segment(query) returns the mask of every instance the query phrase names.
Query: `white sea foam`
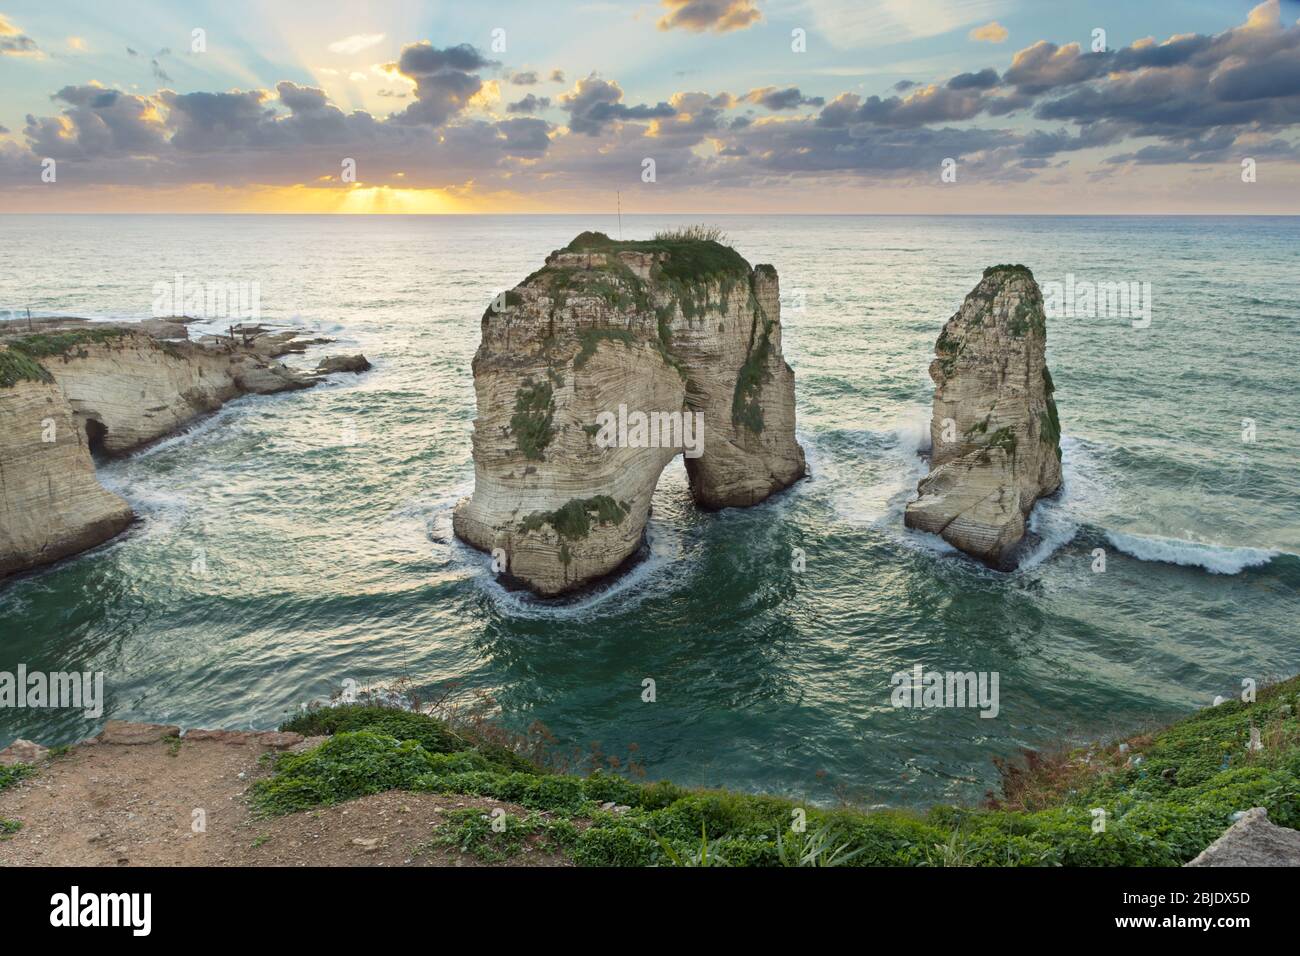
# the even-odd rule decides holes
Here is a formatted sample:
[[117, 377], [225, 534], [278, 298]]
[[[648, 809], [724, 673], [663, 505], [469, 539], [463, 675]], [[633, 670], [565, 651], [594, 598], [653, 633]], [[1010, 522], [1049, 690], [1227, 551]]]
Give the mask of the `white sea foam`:
[[1131, 534], [1109, 531], [1105, 533], [1112, 545], [1121, 551], [1140, 560], [1188, 566], [1200, 567], [1213, 574], [1235, 575], [1247, 568], [1265, 565], [1282, 552], [1274, 550], [1246, 547], [1234, 547], [1156, 536]]
[[1061, 439], [1062, 457], [1062, 488], [1056, 496], [1038, 501], [1029, 517], [1028, 528], [1040, 540], [1031, 552], [1021, 558], [1018, 571], [1035, 569], [1062, 547], [1071, 542], [1085, 524], [1095, 524], [1106, 503], [1115, 496], [1102, 447], [1064, 434]]
[[566, 619], [583, 618], [594, 612], [608, 613], [610, 603], [618, 598], [629, 598], [631, 603], [638, 603], [653, 594], [661, 593], [671, 587], [664, 577], [670, 568], [683, 566], [678, 560], [684, 548], [679, 530], [667, 523], [651, 517], [645, 530], [648, 554], [633, 567], [576, 598], [558, 602], [538, 598], [526, 591], [510, 590], [501, 585], [491, 567], [491, 558], [454, 538], [453, 546], [466, 560], [474, 570], [474, 582], [488, 594], [503, 612], [513, 617], [543, 619]]

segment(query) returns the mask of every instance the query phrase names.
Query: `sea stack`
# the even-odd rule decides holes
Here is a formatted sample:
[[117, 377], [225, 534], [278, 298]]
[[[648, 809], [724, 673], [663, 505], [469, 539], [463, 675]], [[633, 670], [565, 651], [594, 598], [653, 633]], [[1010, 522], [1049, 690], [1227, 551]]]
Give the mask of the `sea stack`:
[[620, 243], [600, 233], [583, 233], [515, 288], [498, 297], [483, 315], [481, 344], [472, 363], [478, 408], [473, 437], [475, 491], [454, 510], [454, 530], [462, 540], [497, 557], [499, 570], [538, 595], [551, 596], [574, 590], [616, 570], [640, 548], [655, 486], [665, 465], [683, 453], [694, 502], [708, 508], [754, 505], [806, 475], [805, 457], [795, 438], [793, 373], [782, 356], [778, 276], [770, 264], [752, 268], [736, 251], [711, 239], [686, 236]]
[[[128, 502], [98, 484], [92, 455], [120, 456], [170, 434], [234, 398], [249, 393], [262, 394], [313, 387], [321, 374], [299, 372], [273, 360], [280, 355], [302, 350], [294, 332], [272, 332], [259, 326], [244, 329], [239, 338], [215, 338], [203, 343], [189, 341], [185, 321], [151, 320], [137, 324], [105, 324], [71, 318], [0, 325], [0, 577], [45, 565], [107, 542], [135, 519]], [[343, 364], [358, 371], [363, 363], [350, 358]]]
[[1042, 294], [1029, 269], [1020, 265], [992, 266], [941, 331], [929, 372], [936, 385], [930, 430], [932, 446], [929, 474], [918, 485], [919, 497], [906, 506], [905, 525], [939, 535], [957, 548], [999, 570], [1015, 569], [1029, 514], [1037, 500], [1056, 491], [1061, 483], [1060, 427], [1052, 379], [1045, 361], [1046, 328]]

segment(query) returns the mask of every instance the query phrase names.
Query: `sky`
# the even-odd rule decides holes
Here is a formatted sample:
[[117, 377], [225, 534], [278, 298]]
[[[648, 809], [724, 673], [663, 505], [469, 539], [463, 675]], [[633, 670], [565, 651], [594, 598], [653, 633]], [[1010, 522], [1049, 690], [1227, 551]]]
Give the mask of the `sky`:
[[624, 213], [1300, 214], [1300, 0], [1097, 0], [612, 0], [590, 3], [547, 0], [382, 3], [220, 0], [185, 2], [0, 0], [0, 212], [529, 213], [608, 211], [617, 201]]

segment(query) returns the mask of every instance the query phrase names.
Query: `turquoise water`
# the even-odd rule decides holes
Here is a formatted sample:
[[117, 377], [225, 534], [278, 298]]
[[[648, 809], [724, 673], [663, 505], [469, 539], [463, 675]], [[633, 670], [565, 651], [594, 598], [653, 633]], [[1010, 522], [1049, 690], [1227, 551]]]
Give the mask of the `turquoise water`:
[[[618, 232], [612, 217], [6, 217], [0, 217], [0, 309], [109, 317], [148, 315], [154, 282], [260, 282], [262, 317], [335, 337], [327, 352], [364, 351], [376, 369], [309, 392], [239, 400], [183, 435], [101, 470], [103, 481], [129, 498], [144, 519], [116, 543], [51, 569], [0, 584], [0, 669], [104, 671], [110, 717], [161, 719], [190, 726], [270, 727], [304, 701], [326, 696], [346, 679], [383, 684], [406, 674], [427, 699], [451, 681], [492, 694], [512, 727], [543, 721], [562, 745], [623, 754], [632, 743], [649, 776], [833, 800], [906, 805], [977, 798], [994, 782], [993, 758], [1062, 740], [1126, 730], [1188, 712], [1252, 679], [1300, 672], [1296, 590], [1300, 587], [1300, 409], [1295, 370], [1300, 364], [1300, 219], [713, 217], [749, 261], [775, 263], [783, 282], [785, 352], [796, 373], [799, 430], [813, 477], [759, 508], [704, 514], [692, 510], [680, 459], [667, 470], [656, 494], [648, 560], [602, 593], [558, 608], [500, 590], [482, 557], [451, 538], [450, 507], [471, 489], [472, 359], [484, 305], [584, 228]], [[1048, 355], [1064, 430], [1065, 492], [1034, 515], [1043, 543], [1028, 567], [1008, 576], [989, 571], [902, 527], [901, 511], [918, 478], [932, 386], [926, 373], [936, 335], [987, 264], [1023, 261], [1040, 280], [1150, 281], [1152, 326], [1135, 330], [1127, 317], [1050, 319]], [[897, 710], [890, 706], [890, 675], [915, 666], [1000, 673], [1000, 714], [984, 720], [973, 710]], [[0, 747], [18, 736], [65, 742], [93, 733], [98, 724], [72, 712], [0, 710]], [[645, 237], [683, 217], [623, 217], [624, 236]], [[641, 702], [643, 678], [656, 679], [657, 702]], [[1106, 573], [1093, 573], [1093, 548], [1106, 549]], [[1242, 442], [1242, 418], [1256, 421], [1256, 441]], [[791, 570], [794, 547], [806, 552], [806, 571]], [[190, 573], [201, 548], [207, 575]]]

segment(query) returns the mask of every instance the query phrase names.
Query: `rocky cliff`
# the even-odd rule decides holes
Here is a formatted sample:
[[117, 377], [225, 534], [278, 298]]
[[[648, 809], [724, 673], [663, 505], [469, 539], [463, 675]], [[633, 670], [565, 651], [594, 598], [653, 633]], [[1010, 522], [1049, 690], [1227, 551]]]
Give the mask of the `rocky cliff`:
[[245, 330], [240, 338], [190, 342], [183, 323], [152, 321], [138, 325], [91, 324], [77, 319], [40, 322], [38, 331], [14, 325], [0, 329], [0, 576], [50, 563], [102, 543], [122, 531], [134, 518], [127, 501], [101, 487], [95, 476], [92, 454], [120, 455], [163, 437], [239, 395], [311, 388], [318, 376], [299, 372], [273, 361], [278, 355], [300, 350], [291, 333], [270, 333], [259, 327]]
[[1045, 360], [1046, 326], [1041, 292], [1030, 271], [1022, 266], [992, 266], [941, 331], [929, 372], [936, 385], [931, 426], [932, 449], [929, 474], [918, 485], [919, 497], [906, 506], [905, 525], [938, 534], [954, 546], [1002, 571], [1014, 568], [1030, 510], [1039, 498], [1055, 492], [1061, 483], [1060, 423], [1052, 395], [1054, 388]]
[[793, 373], [782, 357], [778, 277], [771, 265], [752, 268], [737, 252], [712, 240], [686, 239], [616, 242], [599, 233], [584, 233], [488, 308], [482, 319], [482, 340], [473, 363], [477, 408], [473, 439], [475, 490], [454, 511], [454, 531], [465, 541], [502, 559], [503, 571], [538, 594], [553, 595], [572, 590], [613, 571], [638, 551], [659, 473], [678, 454], [684, 454], [692, 495], [698, 504], [712, 508], [753, 505], [805, 476], [805, 459], [795, 437]]

